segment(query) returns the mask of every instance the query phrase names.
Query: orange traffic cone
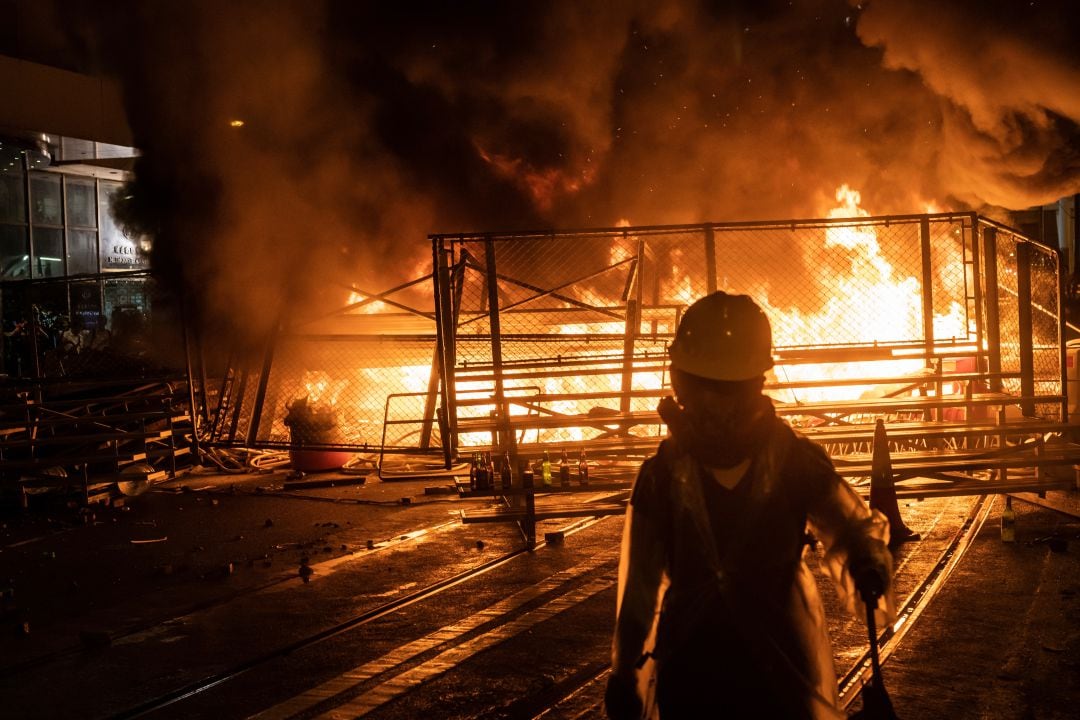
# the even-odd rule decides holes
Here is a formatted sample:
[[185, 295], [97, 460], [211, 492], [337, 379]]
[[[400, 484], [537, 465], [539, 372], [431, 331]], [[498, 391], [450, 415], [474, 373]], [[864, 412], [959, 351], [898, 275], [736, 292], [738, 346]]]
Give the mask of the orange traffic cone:
[[920, 539], [920, 535], [907, 527], [900, 516], [889, 452], [887, 437], [883, 420], [879, 418], [876, 422], [873, 445], [871, 476], [870, 507], [881, 511], [889, 521], [890, 529], [890, 547], [895, 547], [904, 542]]

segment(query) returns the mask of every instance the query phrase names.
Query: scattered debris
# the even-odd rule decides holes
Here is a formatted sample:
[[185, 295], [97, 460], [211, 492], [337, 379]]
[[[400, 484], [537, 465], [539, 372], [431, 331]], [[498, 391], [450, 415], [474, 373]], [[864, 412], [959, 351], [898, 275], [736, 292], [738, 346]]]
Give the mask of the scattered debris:
[[150, 544], [164, 542], [168, 540], [168, 536], [163, 536], [159, 538], [143, 539], [131, 539], [129, 543], [138, 545], [145, 544]]
[[315, 572], [309, 565], [310, 560], [307, 556], [303, 556], [300, 560], [300, 566], [298, 570], [298, 574], [304, 583], [309, 582], [310, 576]]
[[545, 542], [552, 545], [562, 544], [565, 538], [565, 533], [562, 531], [554, 531], [552, 532], [546, 532], [544, 536]]

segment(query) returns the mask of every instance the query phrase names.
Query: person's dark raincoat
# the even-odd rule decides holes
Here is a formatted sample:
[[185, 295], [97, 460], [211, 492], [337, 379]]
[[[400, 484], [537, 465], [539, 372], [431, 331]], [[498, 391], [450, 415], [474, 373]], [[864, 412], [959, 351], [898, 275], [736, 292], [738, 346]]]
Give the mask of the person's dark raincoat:
[[679, 444], [677, 407], [671, 402], [660, 409], [673, 433], [644, 464], [635, 483], [624, 531], [612, 673], [607, 701], [609, 715], [673, 718], [840, 718], [837, 683], [822, 604], [804, 558], [807, 528], [824, 547], [823, 563], [848, 611], [866, 618], [851, 574], [869, 569], [885, 581], [884, 595], [879, 603], [878, 619], [882, 624], [893, 619], [887, 519], [869, 507], [835, 471], [826, 453], [774, 415], [768, 405], [760, 441], [749, 458], [726, 470], [708, 469]]

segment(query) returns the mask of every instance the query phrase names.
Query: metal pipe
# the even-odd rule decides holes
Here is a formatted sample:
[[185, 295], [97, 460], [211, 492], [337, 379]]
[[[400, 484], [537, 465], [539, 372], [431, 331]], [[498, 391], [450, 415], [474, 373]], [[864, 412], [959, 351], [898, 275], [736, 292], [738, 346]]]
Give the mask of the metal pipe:
[[[201, 458], [201, 454], [199, 442], [200, 428], [200, 412], [197, 406], [196, 401], [191, 345], [187, 305], [181, 293], [180, 305], [182, 329], [189, 405], [189, 410], [192, 426], [192, 437], [191, 444], [193, 455], [197, 460]], [[172, 415], [170, 411], [170, 431], [172, 422]]]
[[263, 363], [253, 405], [247, 436], [247, 442], [253, 445], [256, 441], [266, 396], [268, 381], [273, 361], [276, 337], [280, 324], [276, 322], [269, 333], [269, 337], [264, 354]]

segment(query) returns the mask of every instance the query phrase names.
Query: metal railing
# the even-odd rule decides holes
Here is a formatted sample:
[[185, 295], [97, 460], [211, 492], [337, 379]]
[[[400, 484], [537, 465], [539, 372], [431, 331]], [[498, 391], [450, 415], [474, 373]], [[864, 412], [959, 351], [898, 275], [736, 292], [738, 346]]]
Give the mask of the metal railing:
[[664, 431], [654, 410], [658, 396], [669, 394], [665, 351], [686, 305], [715, 289], [750, 295], [765, 309], [773, 328], [776, 366], [767, 379], [767, 389], [795, 425], [820, 423], [822, 413], [798, 414], [799, 405], [883, 397], [921, 374], [954, 375], [954, 383], [936, 382], [938, 392], [978, 389], [1017, 397], [1024, 415], [1065, 421], [1064, 351], [1058, 252], [973, 213], [942, 214], [536, 232], [433, 235], [440, 362], [448, 431], [443, 440], [448, 457], [480, 448], [513, 455], [570, 447], [625, 457], [628, 448], [653, 446]]

